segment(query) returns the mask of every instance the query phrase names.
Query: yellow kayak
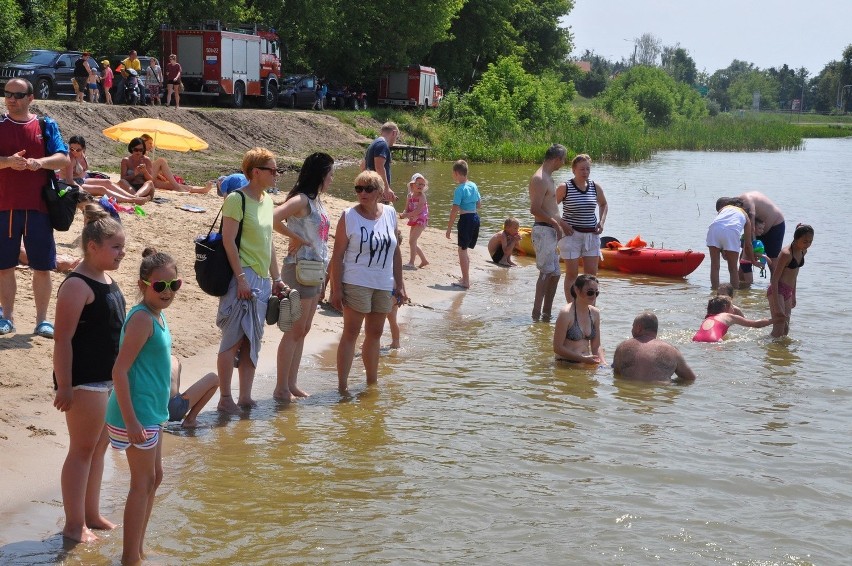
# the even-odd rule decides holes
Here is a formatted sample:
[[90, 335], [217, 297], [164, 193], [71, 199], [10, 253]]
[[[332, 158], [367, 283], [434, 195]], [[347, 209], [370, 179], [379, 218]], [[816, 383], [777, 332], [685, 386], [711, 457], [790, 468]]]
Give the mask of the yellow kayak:
[[521, 239], [515, 247], [515, 252], [519, 255], [526, 255], [531, 257], [535, 257], [535, 252], [532, 241], [531, 234], [531, 228], [524, 227], [520, 227], [519, 232]]

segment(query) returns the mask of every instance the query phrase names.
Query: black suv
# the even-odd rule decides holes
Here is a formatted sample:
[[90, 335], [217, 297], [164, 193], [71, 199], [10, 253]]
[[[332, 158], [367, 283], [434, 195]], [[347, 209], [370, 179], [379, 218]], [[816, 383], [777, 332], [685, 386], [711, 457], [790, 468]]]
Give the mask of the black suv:
[[[80, 51], [28, 50], [21, 53], [8, 62], [0, 64], [0, 86], [4, 86], [11, 78], [21, 78], [29, 80], [33, 84], [35, 98], [44, 100], [59, 95], [68, 95], [73, 96], [75, 94], [71, 81], [76, 61], [83, 55]], [[90, 66], [100, 77], [100, 66], [94, 58], [90, 58]]]

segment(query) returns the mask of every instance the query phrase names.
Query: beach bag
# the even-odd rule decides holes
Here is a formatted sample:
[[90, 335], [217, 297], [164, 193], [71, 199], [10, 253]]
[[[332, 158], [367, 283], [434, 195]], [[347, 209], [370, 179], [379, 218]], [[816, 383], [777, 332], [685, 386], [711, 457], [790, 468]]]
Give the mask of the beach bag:
[[[48, 181], [42, 188], [42, 197], [46, 204], [52, 228], [58, 231], [68, 231], [75, 217], [77, 206], [84, 198], [85, 194], [75, 185], [59, 180], [53, 170], [48, 170]], [[46, 124], [44, 118], [39, 117], [39, 121], [43, 139], [45, 144], [45, 153], [47, 156], [46, 133]]]
[[[223, 296], [227, 293], [233, 274], [225, 249], [222, 237], [222, 220], [219, 224], [219, 231], [214, 233], [215, 224], [222, 212], [222, 207], [211, 225], [207, 234], [195, 238], [195, 249], [196, 257], [194, 267], [196, 278], [200, 288], [209, 295], [219, 297]], [[245, 197], [242, 191], [237, 191], [241, 196], [243, 217], [240, 221], [236, 239], [237, 248], [239, 249], [245, 211]]]
[[308, 286], [315, 286], [322, 285], [325, 279], [325, 266], [323, 261], [303, 259], [298, 259], [296, 265], [296, 279], [301, 285]]
[[54, 172], [50, 170], [48, 181], [42, 188], [42, 197], [46, 204], [51, 225], [54, 230], [61, 231], [68, 231], [74, 220], [78, 204], [84, 196], [76, 185], [71, 185], [57, 178]]

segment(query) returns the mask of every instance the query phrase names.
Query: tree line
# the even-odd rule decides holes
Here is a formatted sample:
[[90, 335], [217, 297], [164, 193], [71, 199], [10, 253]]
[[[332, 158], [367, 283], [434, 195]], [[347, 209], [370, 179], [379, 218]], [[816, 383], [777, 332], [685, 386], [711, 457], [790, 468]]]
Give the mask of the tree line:
[[759, 68], [752, 63], [736, 59], [726, 68], [717, 70], [711, 74], [697, 71], [696, 64], [686, 49], [678, 45], [666, 46], [650, 32], [634, 40], [634, 54], [630, 57], [613, 62], [587, 49], [578, 59], [591, 62], [591, 72], [576, 78], [577, 91], [583, 96], [594, 97], [603, 92], [615, 77], [634, 66], [656, 67], [663, 70], [676, 81], [689, 85], [706, 97], [708, 109], [711, 114], [723, 111], [753, 108], [754, 93], [759, 93], [760, 110], [794, 110], [846, 113], [852, 106], [852, 43], [845, 48], [839, 60], [828, 61], [818, 74], [812, 76], [806, 68], [793, 69], [786, 64], [766, 69]]

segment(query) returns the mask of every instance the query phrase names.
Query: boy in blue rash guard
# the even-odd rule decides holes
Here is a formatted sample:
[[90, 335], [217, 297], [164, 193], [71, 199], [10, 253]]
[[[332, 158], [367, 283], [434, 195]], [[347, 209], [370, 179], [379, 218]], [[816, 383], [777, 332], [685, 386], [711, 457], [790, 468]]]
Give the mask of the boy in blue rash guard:
[[481, 206], [481, 197], [476, 184], [468, 180], [468, 163], [463, 160], [458, 160], [453, 165], [453, 178], [457, 185], [455, 191], [445, 238], [450, 239], [453, 225], [458, 215], [457, 237], [459, 260], [462, 275], [460, 280], [452, 285], [466, 289], [470, 287], [468, 249], [475, 247], [478, 238], [480, 223], [478, 211]]

